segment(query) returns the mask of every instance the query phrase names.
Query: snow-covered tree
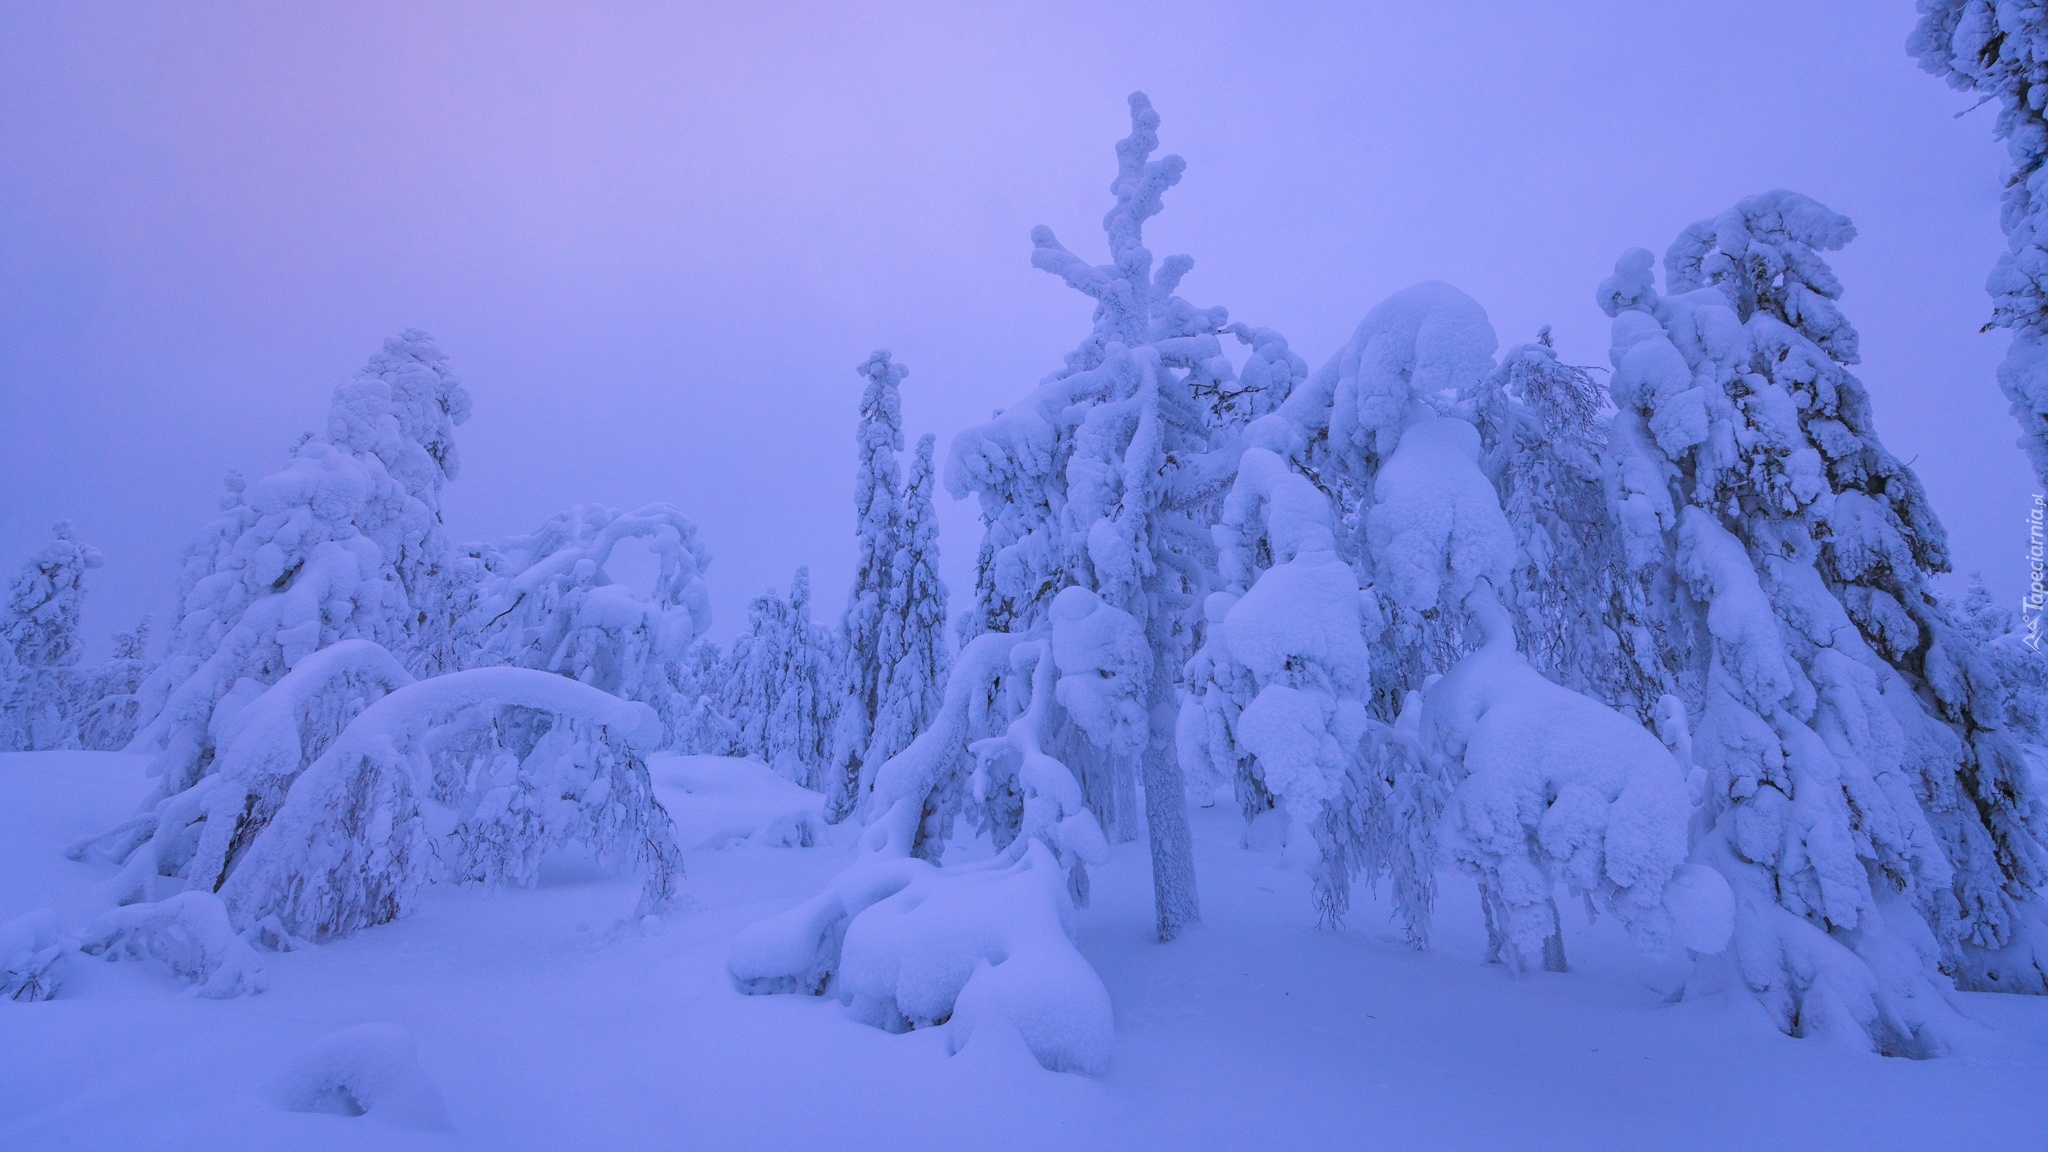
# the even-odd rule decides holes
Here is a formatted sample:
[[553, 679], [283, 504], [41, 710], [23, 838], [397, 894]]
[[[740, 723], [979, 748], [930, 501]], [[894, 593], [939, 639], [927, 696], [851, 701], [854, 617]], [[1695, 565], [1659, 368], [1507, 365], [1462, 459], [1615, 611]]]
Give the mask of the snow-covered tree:
[[1877, 441], [1864, 388], [1847, 367], [1857, 360], [1857, 336], [1835, 303], [1842, 290], [1821, 254], [1854, 238], [1851, 222], [1806, 197], [1781, 190], [1746, 199], [1725, 215], [1689, 227], [1666, 253], [1667, 293], [1655, 291], [1648, 252], [1625, 253], [1598, 298], [1614, 319], [1617, 509], [1634, 555], [1666, 557], [1702, 635], [1704, 698], [1690, 751], [1708, 778], [1696, 858], [1722, 871], [1737, 894], [1736, 946], [1725, 961], [1704, 963], [1694, 985], [1747, 989], [1788, 1033], [1834, 1035], [1890, 1052], [1917, 1053], [1937, 1046], [1943, 967], [1968, 981], [2021, 933], [2042, 876], [2042, 807], [2000, 722], [1996, 686], [1978, 654], [1929, 589], [1928, 577], [1947, 568], [1946, 539], [1914, 475]]
[[[948, 591], [938, 571], [937, 525], [933, 505], [935, 437], [927, 435], [919, 440], [904, 495], [888, 598], [882, 616], [882, 640], [877, 649], [890, 659], [883, 671], [880, 697], [864, 763], [877, 766], [909, 744], [930, 722], [942, 700], [952, 657], [947, 627]], [[864, 795], [872, 780], [864, 777], [859, 790]]]
[[138, 692], [155, 665], [148, 653], [153, 631], [153, 619], [146, 614], [133, 631], [113, 634], [109, 661], [91, 671], [89, 701], [78, 720], [78, 737], [82, 748], [114, 752], [127, 746], [136, 733], [141, 703]]
[[265, 765], [294, 767], [283, 800], [241, 855], [231, 856], [217, 889], [236, 925], [290, 939], [327, 940], [401, 916], [420, 886], [433, 880], [533, 885], [541, 852], [554, 845], [579, 844], [594, 851], [601, 863], [636, 867], [645, 875], [636, 917], [658, 911], [672, 898], [681, 863], [668, 815], [655, 798], [642, 756], [662, 739], [661, 723], [650, 708], [555, 674], [529, 669], [500, 667], [465, 670], [397, 686], [360, 712], [318, 751], [299, 748], [284, 724], [268, 732]]
[[732, 754], [754, 756], [794, 783], [815, 788], [828, 765], [833, 673], [839, 659], [830, 632], [818, 629], [811, 617], [808, 567], [799, 567], [792, 579], [788, 601], [771, 589], [749, 604], [749, 631], [736, 638], [727, 657], [720, 687], [720, 710], [737, 732]]
[[1218, 451], [1209, 423], [1219, 398], [1236, 391], [1236, 374], [1220, 348], [1228, 317], [1222, 308], [1197, 309], [1175, 293], [1193, 261], [1178, 255], [1157, 264], [1143, 242], [1143, 227], [1185, 168], [1177, 155], [1156, 159], [1158, 116], [1142, 93], [1130, 96], [1132, 132], [1117, 148], [1116, 203], [1103, 220], [1112, 263], [1093, 266], [1069, 252], [1046, 227], [1035, 228], [1033, 263], [1096, 301], [1093, 329], [1059, 369], [1013, 406], [955, 438], [945, 477], [955, 496], [978, 495], [985, 527], [977, 577], [977, 610], [966, 630], [1025, 634], [1048, 623], [1053, 600], [1068, 586], [1084, 587], [1136, 622], [1147, 642], [1146, 684], [1135, 706], [1148, 717], [1146, 738], [1131, 750], [1106, 746], [1083, 725], [1051, 740], [1080, 778], [1093, 810], [1121, 836], [1134, 832], [1135, 786], [1142, 777], [1159, 935], [1168, 940], [1199, 918], [1183, 778], [1175, 750], [1176, 675], [1192, 650], [1198, 605], [1211, 580], [1206, 512], [1228, 484], [1236, 456]]
[[2012, 166], [2004, 196], [2002, 222], [2008, 245], [1986, 284], [1995, 304], [1991, 324], [2012, 330], [2014, 338], [1997, 376], [2021, 429], [2020, 444], [2044, 485], [2048, 485], [2048, 177], [2043, 170], [2048, 142], [2048, 7], [2024, 0], [1919, 0], [1920, 20], [1907, 46], [1923, 68], [1961, 90], [1980, 92], [2001, 105], [1994, 134], [2005, 141]]
[[1997, 680], [2005, 708], [2001, 721], [2006, 731], [2038, 757], [2048, 757], [2048, 650], [2044, 650], [2039, 623], [2030, 628], [2020, 623], [2014, 612], [1997, 604], [1980, 577], [1973, 576], [1955, 616], [1979, 648]]
[[[695, 524], [670, 504], [653, 504], [627, 514], [599, 505], [583, 505], [552, 517], [533, 533], [489, 546], [468, 546], [475, 571], [468, 578], [469, 600], [451, 632], [461, 646], [456, 655], [462, 667], [515, 666], [557, 673], [654, 708], [664, 725], [663, 747], [680, 747], [694, 739], [703, 722], [704, 687], [691, 668], [689, 650], [710, 625], [709, 596], [702, 575], [712, 558], [699, 540]], [[636, 540], [660, 565], [653, 586], [646, 594], [614, 579], [607, 567], [621, 543]]]
[[875, 726], [883, 706], [883, 688], [898, 657], [898, 650], [888, 646], [884, 618], [890, 610], [903, 513], [897, 454], [902, 448], [899, 384], [909, 374], [906, 366], [892, 361], [887, 350], [877, 350], [855, 370], [867, 382], [861, 400], [856, 436], [859, 458], [855, 489], [857, 551], [854, 580], [840, 628], [846, 649], [828, 767], [823, 779], [828, 818], [836, 822], [852, 812], [862, 789], [864, 766], [879, 763], [901, 747], [871, 748]]
[[1685, 670], [1684, 633], [1673, 635], [1668, 615], [1654, 610], [1663, 590], [1654, 590], [1630, 567], [1606, 497], [1602, 461], [1607, 449], [1605, 389], [1585, 369], [1559, 362], [1546, 326], [1535, 343], [1512, 348], [1465, 406], [1483, 441], [1481, 465], [1498, 494], [1520, 551], [1502, 596], [1515, 618], [1517, 636], [1531, 664], [1566, 686], [1649, 721], [1662, 697], [1678, 690], [1677, 675]]
[[285, 468], [251, 485], [232, 472], [220, 515], [202, 529], [188, 549], [180, 579], [178, 612], [163, 660], [141, 687], [143, 725], [130, 750], [152, 753], [158, 799], [184, 791], [207, 774], [218, 751], [216, 734], [229, 715], [311, 653], [342, 639], [370, 639], [424, 672], [447, 667], [448, 548], [441, 529], [438, 492], [456, 468], [451, 429], [469, 415], [469, 398], [428, 336], [410, 330], [393, 340], [333, 396], [325, 432], [302, 439]]
[[[1145, 739], [1146, 716], [1135, 704], [1140, 683], [1102, 684], [1145, 649], [1138, 623], [1083, 588], [1069, 586], [1055, 598], [1053, 626], [1028, 638], [1003, 632], [982, 634], [966, 645], [930, 725], [878, 771], [856, 862], [813, 898], [739, 934], [727, 962], [736, 985], [745, 992], [832, 995], [845, 1001], [855, 1019], [893, 1031], [939, 1026], [951, 1030], [957, 1052], [984, 1026], [1012, 1029], [1045, 1068], [1101, 1074], [1106, 1069], [1114, 1027], [1107, 991], [1073, 944], [1072, 909], [1087, 893], [1087, 865], [1107, 863], [1110, 848], [1074, 774], [1045, 750], [1055, 713], [1064, 707], [1090, 717], [1105, 737], [1131, 746]], [[1020, 811], [993, 859], [935, 868], [936, 829], [952, 822], [945, 800], [971, 748], [979, 779], [1001, 774], [1017, 780]], [[1024, 696], [1003, 709], [1012, 719], [988, 736], [990, 693]]]
[[12, 693], [0, 686], [0, 704], [9, 714], [0, 721], [0, 740], [10, 731], [23, 749], [79, 748], [78, 726], [81, 714], [90, 703], [90, 676], [78, 667], [84, 645], [80, 634], [85, 572], [102, 564], [100, 551], [77, 540], [69, 521], [59, 521], [53, 529], [55, 539], [23, 565], [10, 584], [5, 602], [0, 605], [0, 642], [11, 650], [17, 669]]
[[27, 720], [36, 710], [32, 681], [15, 656], [11, 646], [0, 639], [0, 751], [12, 752], [32, 749]]
[[[1214, 529], [1224, 587], [1208, 599], [1205, 644], [1190, 663], [1182, 732], [1184, 757], [1234, 778], [1248, 815], [1270, 805], [1312, 836], [1322, 859], [1315, 895], [1326, 921], [1344, 915], [1353, 875], [1391, 879], [1396, 916], [1411, 943], [1427, 943], [1439, 861], [1449, 858], [1478, 880], [1496, 957], [1513, 966], [1564, 966], [1554, 892], [1560, 884], [1621, 915], [1647, 947], [1664, 946], [1682, 926], [1688, 941], [1712, 947], [1712, 930], [1689, 911], [1688, 888], [1713, 882], [1679, 875], [1686, 848], [1684, 773], [1653, 735], [1593, 699], [1542, 678], [1516, 650], [1513, 625], [1496, 598], [1526, 561], [1482, 462], [1481, 437], [1464, 413], [1535, 424], [1528, 377], [1555, 366], [1516, 362], [1548, 351], [1517, 350], [1500, 371], [1490, 362], [1494, 336], [1479, 305], [1445, 284], [1421, 284], [1374, 308], [1342, 351], [1244, 432], [1242, 458]], [[1533, 491], [1563, 469], [1508, 447], [1501, 471]], [[1600, 495], [1598, 465], [1567, 457], [1580, 500]], [[1374, 680], [1397, 714], [1373, 717]], [[1447, 672], [1423, 693], [1426, 676]], [[1360, 546], [1346, 558], [1344, 536]]]

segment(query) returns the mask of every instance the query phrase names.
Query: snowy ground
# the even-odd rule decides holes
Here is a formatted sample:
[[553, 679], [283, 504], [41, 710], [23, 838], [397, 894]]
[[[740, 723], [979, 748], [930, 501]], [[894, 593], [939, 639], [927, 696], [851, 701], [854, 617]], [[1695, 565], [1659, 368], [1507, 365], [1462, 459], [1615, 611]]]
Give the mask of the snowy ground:
[[[253, 998], [200, 1000], [152, 962], [103, 963], [73, 956], [58, 1000], [0, 1006], [0, 1148], [1067, 1149], [2040, 1149], [2048, 1146], [2048, 999], [1962, 996], [1973, 1026], [1946, 1058], [1920, 1062], [1848, 1054], [1784, 1037], [1725, 1003], [1665, 1004], [1676, 969], [1636, 956], [1610, 925], [1567, 924], [1573, 973], [1515, 978], [1481, 963], [1477, 908], [1462, 882], [1448, 880], [1435, 952], [1415, 953], [1392, 940], [1378, 907], [1360, 907], [1341, 934], [1315, 928], [1304, 877], [1279, 854], [1245, 851], [1229, 812], [1196, 813], [1205, 926], [1170, 947], [1150, 942], [1149, 879], [1141, 846], [1119, 845], [1080, 921], [1080, 947], [1108, 983], [1119, 1019], [1113, 1068], [1103, 1080], [1043, 1072], [1023, 1051], [975, 1044], [953, 1058], [937, 1034], [889, 1035], [848, 1021], [832, 1001], [737, 995], [722, 970], [732, 933], [811, 894], [851, 856], [843, 829], [804, 849], [817, 799], [746, 762], [661, 758], [653, 772], [690, 851], [687, 904], [653, 928], [615, 926], [635, 901], [636, 883], [561, 861], [535, 891], [430, 890], [417, 915], [337, 944], [263, 957], [270, 987]], [[141, 796], [140, 758], [108, 754], [0, 755], [0, 921], [46, 906], [70, 929], [102, 905], [94, 887], [108, 870], [65, 860], [62, 845], [115, 823]], [[286, 1110], [280, 1077], [335, 1031], [372, 1022], [394, 1023], [417, 1037], [419, 1066], [445, 1099], [451, 1132], [398, 1127], [377, 1107], [357, 1117]]]

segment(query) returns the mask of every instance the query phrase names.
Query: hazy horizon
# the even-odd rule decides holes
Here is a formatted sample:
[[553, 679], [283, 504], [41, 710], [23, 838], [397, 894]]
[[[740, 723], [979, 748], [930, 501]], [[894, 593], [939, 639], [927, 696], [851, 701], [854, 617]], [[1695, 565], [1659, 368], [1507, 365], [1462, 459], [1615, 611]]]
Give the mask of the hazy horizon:
[[[313, 11], [225, 5], [198, 12], [83, 5], [16, 10], [0, 60], [0, 563], [10, 575], [63, 517], [108, 559], [89, 579], [86, 628], [95, 651], [147, 610], [169, 625], [180, 549], [215, 508], [224, 472], [268, 473], [384, 338], [410, 326], [433, 333], [476, 400], [444, 511], [455, 539], [500, 539], [577, 503], [677, 503], [713, 551], [714, 638], [744, 626], [746, 600], [810, 564], [820, 618], [836, 619], [852, 569], [856, 362], [885, 347], [912, 368], [902, 393], [907, 437], [951, 434], [1023, 394], [1086, 330], [1090, 302], [1029, 265], [1029, 228], [1041, 222], [1093, 259], [1129, 90], [1147, 90], [1188, 173], [1148, 232], [1155, 252], [1196, 258], [1183, 295], [1284, 333], [1313, 366], [1330, 355], [1374, 302], [1417, 279], [1447, 279], [1484, 304], [1506, 348], [1551, 324], [1566, 360], [1604, 366], [1608, 324], [1592, 294], [1623, 248], [1662, 250], [1685, 225], [1774, 186], [1802, 190], [1857, 220], [1860, 239], [1834, 257], [1885, 443], [1918, 470], [1950, 532], [1958, 571], [1981, 571], [2003, 602], [2018, 600], [2031, 479], [1993, 373], [2009, 337], [1982, 333], [2006, 161], [1987, 109], [1920, 72], [1902, 48], [1914, 15], [1904, 0], [1887, 4], [1464, 5], [1377, 12], [1218, 5], [849, 11], [838, 6], [559, 9], [456, 6]], [[941, 500], [942, 547], [956, 611], [970, 599], [978, 527], [972, 501]]]

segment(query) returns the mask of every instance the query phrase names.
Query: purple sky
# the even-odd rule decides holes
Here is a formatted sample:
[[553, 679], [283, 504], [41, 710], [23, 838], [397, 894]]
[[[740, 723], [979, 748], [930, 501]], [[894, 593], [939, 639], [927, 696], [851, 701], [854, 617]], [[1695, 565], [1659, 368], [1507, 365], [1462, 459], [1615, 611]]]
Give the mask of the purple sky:
[[[1985, 110], [1918, 71], [1901, 47], [1914, 19], [1909, 1], [1108, 6], [1099, 2], [1016, 6], [676, 5], [511, 6], [11, 5], [0, 47], [0, 567], [10, 572], [62, 516], [107, 554], [87, 606], [95, 648], [146, 609], [168, 620], [179, 549], [214, 508], [223, 472], [267, 473], [386, 334], [415, 325], [436, 335], [476, 399], [445, 511], [457, 539], [499, 538], [576, 503], [675, 502], [696, 519], [716, 559], [709, 573], [721, 640], [743, 622], [746, 599], [811, 563], [823, 615], [836, 615], [851, 571], [854, 365], [879, 346], [908, 362], [907, 431], [950, 433], [1027, 390], [1086, 329], [1090, 302], [1028, 266], [1030, 226], [1049, 223], [1075, 251], [1100, 258], [1113, 143], [1127, 131], [1125, 93], [1148, 90], [1189, 173], [1149, 232], [1152, 249], [1196, 257], [1183, 294], [1284, 333], [1319, 364], [1379, 298], [1418, 279], [1448, 279], [1484, 303], [1507, 345], [1551, 323], [1567, 359], [1604, 365], [1608, 331], [1592, 292], [1624, 247], [1664, 248], [1683, 226], [1769, 187], [1794, 187], [1855, 218], [1862, 238], [1837, 258], [1883, 437], [1920, 472], [1951, 531], [1958, 564], [2017, 599], [2030, 479], [1992, 373], [2007, 337], [1981, 334], [2004, 160]], [[971, 594], [972, 504], [943, 502], [944, 545], [956, 606]]]

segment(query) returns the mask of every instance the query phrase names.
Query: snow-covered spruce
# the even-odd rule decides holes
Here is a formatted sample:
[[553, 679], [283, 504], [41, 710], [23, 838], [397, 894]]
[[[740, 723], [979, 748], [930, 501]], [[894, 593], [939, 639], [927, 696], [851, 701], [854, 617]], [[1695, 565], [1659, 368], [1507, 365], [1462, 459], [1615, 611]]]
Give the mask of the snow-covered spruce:
[[[1084, 589], [1068, 588], [1054, 604], [1054, 623], [1028, 639], [998, 632], [977, 636], [963, 650], [933, 724], [876, 773], [873, 802], [856, 861], [815, 898], [742, 932], [732, 946], [728, 968], [744, 992], [831, 994], [845, 1001], [856, 1019], [894, 1031], [940, 1025], [951, 1028], [956, 1052], [984, 1028], [1012, 1029], [1047, 1069], [1101, 1074], [1107, 1067], [1114, 1028], [1107, 991], [1071, 942], [1073, 897], [1086, 891], [1086, 865], [1107, 863], [1109, 846], [1072, 772], [1043, 750], [1055, 711], [1075, 706], [1113, 728], [1110, 739], [1143, 739], [1145, 715], [1134, 708], [1141, 681], [1087, 699], [1125, 652], [1144, 649], [1137, 623]], [[934, 855], [933, 818], [969, 750], [982, 765], [976, 779], [1005, 776], [1016, 781], [1022, 800], [1016, 824], [991, 861], [940, 868], [920, 855]], [[971, 736], [987, 722], [989, 695], [1028, 684], [1028, 698], [999, 735]]]
[[230, 710], [277, 680], [306, 655], [344, 638], [373, 640], [419, 671], [449, 666], [440, 620], [449, 600], [447, 548], [438, 513], [440, 488], [456, 471], [451, 428], [468, 417], [469, 397], [447, 368], [446, 358], [422, 332], [410, 331], [393, 340], [333, 396], [325, 432], [302, 439], [285, 468], [250, 485], [231, 472], [220, 515], [201, 530], [187, 550], [179, 588], [179, 608], [165, 656], [141, 688], [143, 725], [129, 750], [152, 754], [158, 799], [184, 791], [211, 771], [217, 752], [215, 711], [227, 700]]
[[[854, 579], [840, 626], [845, 658], [834, 687], [839, 696], [831, 739], [829, 760], [821, 780], [830, 820], [841, 821], [854, 810], [863, 788], [875, 724], [882, 707], [882, 690], [898, 654], [886, 645], [884, 620], [893, 594], [900, 528], [903, 511], [897, 455], [902, 449], [899, 387], [909, 368], [892, 360], [886, 350], [877, 350], [855, 370], [866, 382], [860, 405], [856, 436], [859, 459], [855, 490], [857, 552]], [[876, 748], [871, 762], [877, 764], [898, 749]]]
[[[945, 475], [954, 495], [978, 494], [985, 528], [977, 575], [977, 605], [966, 631], [1025, 633], [1044, 623], [1060, 590], [1078, 584], [1137, 622], [1149, 649], [1150, 679], [1139, 705], [1148, 719], [1146, 737], [1133, 753], [1101, 745], [1077, 728], [1051, 739], [1078, 774], [1092, 808], [1121, 839], [1135, 835], [1137, 778], [1142, 777], [1160, 937], [1168, 940], [1199, 918], [1183, 779], [1175, 748], [1176, 674], [1192, 651], [1198, 604], [1209, 589], [1208, 510], [1228, 485], [1236, 455], [1219, 450], [1211, 424], [1242, 389], [1218, 339], [1228, 322], [1225, 310], [1196, 308], [1175, 293], [1193, 261], [1178, 255], [1155, 265], [1141, 232], [1185, 167], [1177, 155], [1156, 159], [1158, 116], [1142, 93], [1131, 95], [1132, 132], [1117, 148], [1116, 203], [1103, 220], [1112, 263], [1090, 265], [1063, 247], [1048, 228], [1035, 228], [1033, 262], [1096, 301], [1093, 329], [1059, 369], [1009, 409], [955, 438]], [[1260, 380], [1287, 379], [1285, 349], [1268, 343]]]
[[786, 601], [772, 589], [749, 604], [749, 630], [736, 638], [719, 672], [718, 709], [731, 728], [732, 744], [719, 752], [756, 757], [795, 784], [816, 788], [830, 756], [831, 707], [837, 702], [831, 690], [838, 661], [835, 635], [816, 626], [811, 616], [808, 568], [800, 566], [792, 578], [790, 599]]
[[[653, 504], [626, 514], [600, 505], [581, 505], [552, 517], [533, 533], [488, 546], [468, 546], [467, 601], [454, 628], [461, 667], [514, 666], [554, 672], [655, 709], [663, 724], [662, 747], [695, 748], [707, 723], [713, 686], [704, 682], [689, 652], [711, 623], [708, 592], [702, 576], [712, 557], [700, 542], [695, 524], [670, 504]], [[607, 566], [626, 541], [634, 541], [659, 563], [655, 581], [647, 594], [614, 579]]]
[[1821, 255], [1854, 237], [1851, 222], [1806, 197], [1782, 190], [1746, 199], [1725, 215], [1689, 227], [1666, 254], [1668, 294], [1655, 291], [1648, 252], [1627, 252], [1597, 296], [1614, 320], [1617, 501], [1631, 556], [1667, 565], [1701, 636], [1705, 701], [1690, 746], [1707, 779], [1696, 858], [1723, 871], [1738, 897], [1735, 947], [1724, 960], [1702, 963], [1694, 988], [1746, 989], [1781, 1029], [1909, 1055], [1938, 1048], [1947, 971], [1968, 985], [1985, 978], [2039, 907], [2043, 809], [2001, 724], [1996, 679], [1927, 585], [1947, 564], [1945, 535], [1913, 474], [1877, 441], [1863, 385], [1850, 372], [1858, 337], [1834, 303], [1842, 290]]
[[1586, 369], [1559, 362], [1546, 327], [1536, 342], [1511, 349], [1461, 409], [1482, 435], [1481, 468], [1495, 487], [1519, 551], [1502, 595], [1530, 663], [1552, 679], [1650, 721], [1662, 697], [1683, 691], [1678, 678], [1688, 672], [1687, 636], [1670, 631], [1671, 618], [1653, 606], [1669, 592], [1646, 584], [1646, 573], [1631, 569], [1610, 510], [1602, 461], [1608, 455], [1606, 391]]
[[2014, 339], [1998, 371], [1999, 383], [2021, 428], [2019, 443], [2044, 485], [2048, 485], [2048, 179], [2043, 165], [2048, 156], [2048, 108], [2042, 94], [2048, 87], [2048, 9], [2038, 3], [1984, 0], [1918, 0], [1921, 18], [1907, 46], [1923, 68], [1960, 90], [1979, 92], [2001, 104], [1994, 134], [2005, 141], [2012, 168], [2003, 198], [2002, 223], [2008, 242], [1986, 284], [1994, 306], [1991, 324], [2011, 329]]
[[53, 528], [54, 540], [23, 565], [9, 585], [5, 602], [0, 604], [0, 646], [12, 654], [12, 662], [0, 654], [0, 663], [12, 663], [13, 669], [0, 669], [0, 751], [80, 748], [80, 721], [93, 702], [93, 676], [78, 667], [84, 644], [80, 632], [85, 572], [102, 564], [100, 551], [77, 540], [69, 522], [58, 522]]
[[[1479, 880], [1498, 958], [1512, 965], [1564, 965], [1553, 894], [1558, 883], [1623, 913], [1645, 947], [1664, 947], [1691, 883], [1675, 883], [1686, 848], [1684, 775], [1657, 739], [1593, 699], [1543, 679], [1515, 650], [1513, 629], [1495, 598], [1525, 558], [1481, 462], [1481, 437], [1461, 412], [1518, 418], [1530, 376], [1551, 374], [1555, 361], [1494, 369], [1492, 330], [1478, 304], [1444, 284], [1421, 284], [1375, 307], [1340, 354], [1244, 431], [1244, 451], [1214, 531], [1225, 589], [1209, 598], [1206, 643], [1190, 664], [1182, 730], [1184, 757], [1234, 777], [1248, 814], [1272, 804], [1313, 835], [1323, 862], [1315, 892], [1326, 920], [1343, 916], [1353, 875], [1389, 876], [1403, 933], [1420, 947], [1428, 940], [1438, 859], [1446, 853]], [[1506, 472], [1536, 491], [1555, 469], [1513, 461]], [[1572, 477], [1598, 497], [1597, 466], [1586, 460]], [[1455, 663], [1454, 674], [1421, 695], [1423, 675]], [[1346, 562], [1340, 524], [1361, 544]], [[1373, 717], [1373, 675], [1378, 674], [1381, 717]]]
[[148, 654], [153, 632], [153, 619], [146, 613], [133, 631], [115, 633], [111, 640], [109, 661], [90, 670], [86, 704], [78, 717], [77, 734], [81, 748], [98, 751], [117, 751], [126, 747], [136, 734], [141, 706], [139, 691], [156, 665]]
[[669, 819], [653, 794], [643, 757], [661, 738], [660, 721], [649, 708], [555, 674], [520, 668], [481, 668], [446, 674], [399, 688], [364, 710], [298, 775], [281, 806], [218, 888], [231, 916], [245, 930], [318, 941], [340, 936], [399, 917], [421, 885], [435, 879], [532, 885], [543, 850], [573, 843], [594, 851], [601, 864], [636, 867], [644, 876], [637, 917], [658, 911], [672, 899], [681, 864]]
[[[904, 494], [891, 584], [882, 619], [882, 640], [878, 649], [889, 662], [882, 670], [880, 698], [863, 763], [874, 767], [902, 749], [931, 721], [941, 703], [952, 660], [951, 642], [947, 631], [948, 589], [939, 575], [938, 530], [933, 504], [935, 438], [929, 434], [919, 440]], [[872, 767], [864, 768], [857, 790], [865, 798], [871, 786]]]

